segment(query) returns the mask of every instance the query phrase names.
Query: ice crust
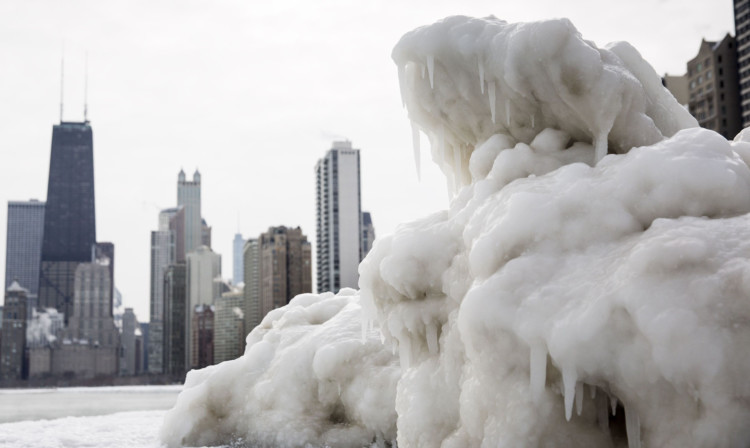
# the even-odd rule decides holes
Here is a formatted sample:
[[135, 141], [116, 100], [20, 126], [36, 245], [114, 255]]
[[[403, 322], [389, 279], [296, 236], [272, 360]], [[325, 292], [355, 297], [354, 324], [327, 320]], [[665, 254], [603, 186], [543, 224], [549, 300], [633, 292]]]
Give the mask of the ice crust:
[[622, 42], [601, 49], [583, 39], [567, 19], [514, 25], [492, 18], [452, 17], [405, 34], [394, 50], [403, 99], [413, 124], [430, 137], [433, 160], [443, 169], [456, 193], [449, 208], [398, 228], [393, 235], [380, 238], [360, 266], [360, 292], [301, 296], [271, 314], [250, 334], [243, 358], [189, 374], [186, 388], [165, 420], [161, 438], [170, 445], [226, 443], [239, 437], [264, 446], [382, 446], [396, 438], [400, 447], [560, 446], [573, 447], [733, 447], [750, 445], [750, 357], [744, 356], [750, 335], [750, 136], [743, 131], [733, 142], [700, 127], [660, 85], [659, 77], [631, 46]]

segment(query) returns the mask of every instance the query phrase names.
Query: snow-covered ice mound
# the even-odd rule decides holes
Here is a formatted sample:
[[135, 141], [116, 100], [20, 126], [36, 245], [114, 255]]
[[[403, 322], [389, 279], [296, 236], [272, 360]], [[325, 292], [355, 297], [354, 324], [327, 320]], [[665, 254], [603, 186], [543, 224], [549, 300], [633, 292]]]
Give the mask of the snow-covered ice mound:
[[365, 446], [373, 441], [381, 446], [397, 437], [399, 447], [536, 446], [597, 447], [736, 447], [750, 445], [750, 358], [743, 355], [750, 342], [750, 140], [742, 133], [733, 143], [700, 127], [661, 86], [659, 77], [631, 46], [620, 42], [602, 50], [583, 40], [567, 20], [512, 25], [493, 18], [452, 17], [405, 35], [394, 50], [404, 100], [416, 132], [425, 131], [432, 144], [432, 155], [457, 191], [449, 209], [399, 227], [393, 235], [379, 239], [360, 267], [360, 297], [348, 290], [338, 295], [304, 295], [270, 314], [248, 337], [247, 353], [240, 359], [191, 373], [175, 408], [168, 414], [161, 436], [169, 445], [226, 443], [238, 439], [265, 446]]

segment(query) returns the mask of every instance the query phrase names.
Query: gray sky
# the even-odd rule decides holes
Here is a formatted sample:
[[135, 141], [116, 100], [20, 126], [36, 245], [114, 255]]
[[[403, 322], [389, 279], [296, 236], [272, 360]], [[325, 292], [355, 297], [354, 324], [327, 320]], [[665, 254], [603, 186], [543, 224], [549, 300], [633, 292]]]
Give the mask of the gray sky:
[[[222, 254], [224, 277], [231, 277], [231, 242], [238, 229], [245, 237], [255, 236], [272, 225], [300, 226], [314, 245], [314, 165], [335, 139], [348, 138], [361, 150], [362, 208], [371, 212], [378, 236], [393, 232], [397, 225], [445, 207], [448, 198], [443, 177], [429, 159], [428, 143], [423, 139], [421, 183], [417, 180], [412, 156], [410, 126], [400, 103], [396, 69], [389, 54], [403, 33], [450, 15], [496, 16], [510, 22], [569, 17], [585, 38], [601, 46], [615, 40], [629, 40], [660, 73], [684, 74], [686, 61], [696, 55], [701, 39], [715, 40], [734, 30], [731, 0], [529, 0], [514, 2], [468, 0], [248, 1], [120, 1], [0, 0], [0, 224], [6, 225], [7, 201], [46, 197], [52, 124], [59, 122], [60, 56], [65, 43], [65, 121], [83, 120], [84, 54], [89, 53], [89, 116], [94, 133], [98, 240], [116, 243], [116, 285], [142, 322], [148, 321], [149, 283], [149, 232], [156, 229], [158, 210], [176, 205], [176, 177], [181, 167], [191, 176], [196, 167], [201, 171], [203, 184], [203, 216], [213, 228], [213, 249]], [[0, 238], [0, 272], [4, 272], [5, 235]]]

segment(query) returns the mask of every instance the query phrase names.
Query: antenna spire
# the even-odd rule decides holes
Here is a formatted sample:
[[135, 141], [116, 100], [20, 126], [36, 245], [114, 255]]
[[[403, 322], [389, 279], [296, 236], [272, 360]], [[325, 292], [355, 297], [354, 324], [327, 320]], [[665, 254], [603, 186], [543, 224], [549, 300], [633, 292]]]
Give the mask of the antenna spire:
[[87, 106], [88, 108], [87, 101], [88, 79], [88, 53], [86, 50], [85, 57], [85, 74], [84, 97], [84, 122], [88, 124], [87, 111]]
[[60, 96], [60, 122], [62, 125], [63, 119], [63, 110], [64, 88], [64, 40], [62, 47], [61, 66], [61, 73]]

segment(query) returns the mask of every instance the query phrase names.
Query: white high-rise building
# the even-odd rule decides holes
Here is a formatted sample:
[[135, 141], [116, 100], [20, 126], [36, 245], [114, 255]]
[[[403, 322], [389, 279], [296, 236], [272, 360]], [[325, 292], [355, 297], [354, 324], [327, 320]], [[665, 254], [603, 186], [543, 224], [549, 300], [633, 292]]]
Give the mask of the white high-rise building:
[[196, 170], [193, 176], [193, 181], [186, 181], [185, 172], [181, 170], [178, 176], [178, 206], [184, 207], [185, 219], [184, 239], [185, 237], [184, 250], [186, 255], [201, 246], [203, 237], [203, 225], [201, 215], [201, 174]]
[[361, 246], [362, 224], [360, 185], [360, 155], [358, 149], [353, 149], [350, 141], [333, 142], [333, 147], [316, 164], [317, 196], [316, 200], [317, 210], [317, 229], [316, 233], [317, 253], [317, 289], [319, 293], [327, 291], [337, 292], [344, 287], [358, 288], [358, 266], [361, 259]]
[[245, 242], [240, 233], [236, 233], [233, 242], [233, 273], [232, 282], [234, 285], [238, 285], [244, 282], [243, 255], [243, 250]]

